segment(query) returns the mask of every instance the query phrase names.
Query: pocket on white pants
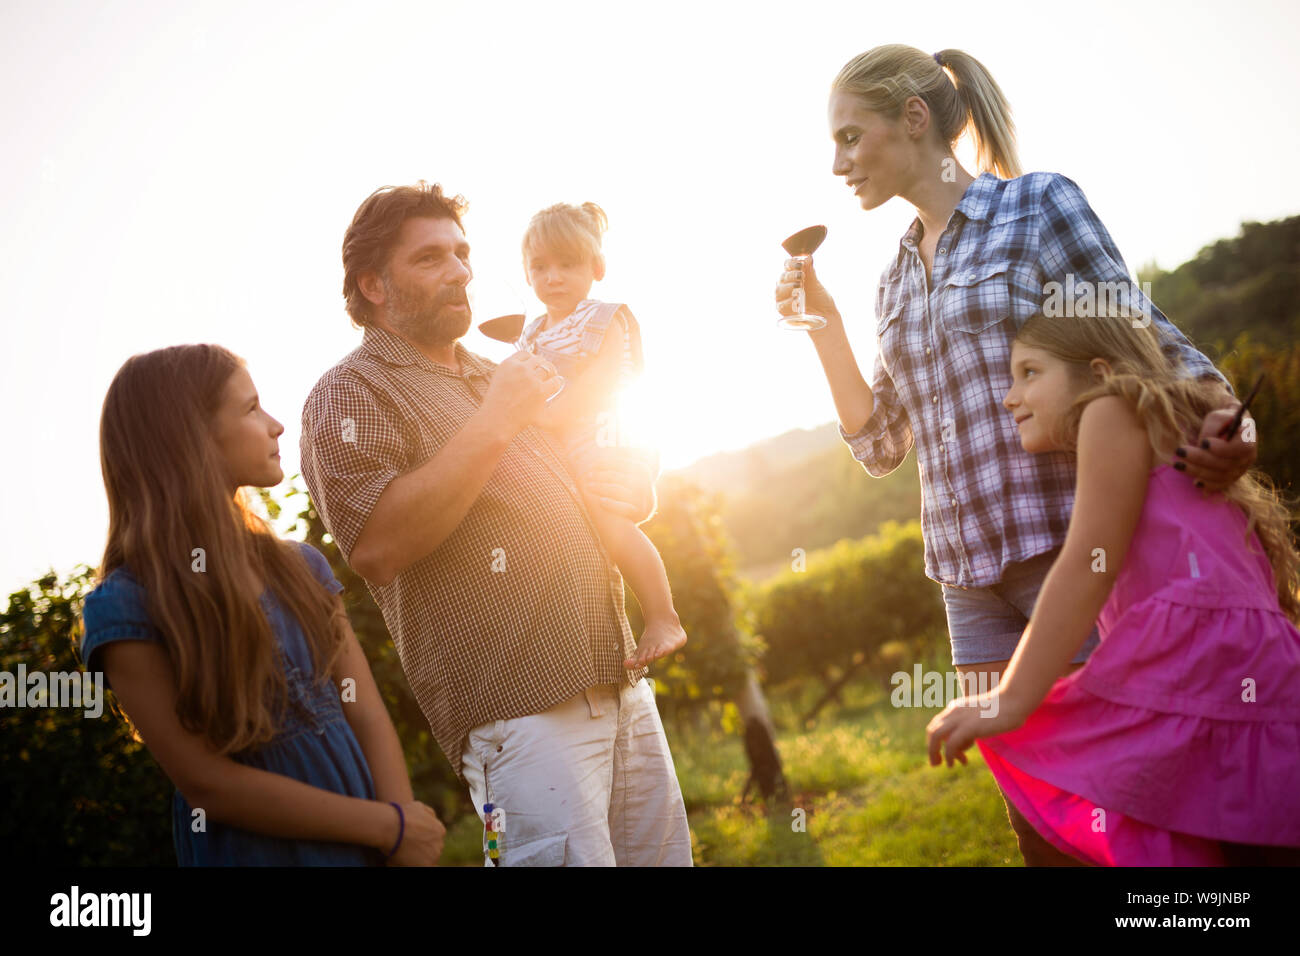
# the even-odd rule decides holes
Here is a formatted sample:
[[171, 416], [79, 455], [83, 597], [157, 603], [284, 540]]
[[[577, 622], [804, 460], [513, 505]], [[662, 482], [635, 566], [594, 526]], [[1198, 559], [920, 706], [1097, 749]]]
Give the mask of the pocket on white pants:
[[505, 846], [502, 852], [503, 865], [514, 867], [562, 867], [565, 862], [567, 842], [567, 834], [552, 835], [536, 839], [517, 846], [510, 844], [508, 831], [504, 840]]

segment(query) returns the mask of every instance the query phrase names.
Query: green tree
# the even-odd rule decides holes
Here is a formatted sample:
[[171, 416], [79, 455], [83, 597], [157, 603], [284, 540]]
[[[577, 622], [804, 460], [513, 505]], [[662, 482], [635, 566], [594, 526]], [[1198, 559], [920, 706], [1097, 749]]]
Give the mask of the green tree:
[[919, 521], [905, 524], [886, 522], [877, 534], [860, 541], [843, 540], [831, 548], [809, 554], [803, 567], [793, 567], [760, 586], [755, 600], [753, 624], [768, 647], [763, 661], [770, 683], [779, 684], [801, 676], [814, 676], [825, 685], [825, 693], [804, 718], [808, 721], [854, 677], [864, 670], [877, 675], [888, 688], [888, 675], [905, 662], [920, 659], [933, 645], [936, 635], [947, 632], [940, 589], [925, 576], [923, 543]]
[[1267, 223], [1245, 222], [1239, 235], [1207, 245], [1192, 259], [1168, 273], [1151, 266], [1140, 271], [1139, 278], [1151, 282], [1151, 298], [1159, 308], [1215, 361], [1244, 332], [1255, 341], [1272, 346], [1288, 346], [1300, 336], [1300, 215]]
[[[175, 865], [171, 829], [171, 804], [174, 788], [145, 747], [109, 708], [112, 695], [105, 689], [103, 711], [97, 719], [85, 716], [85, 710], [44, 706], [4, 709], [0, 748], [0, 779], [5, 785], [6, 814], [0, 815], [0, 842], [10, 860], [34, 862], [44, 866]], [[17, 676], [18, 670], [69, 673], [82, 670], [79, 654], [81, 601], [93, 586], [94, 570], [82, 565], [60, 582], [53, 572], [11, 595], [0, 623], [0, 670]]]
[[1243, 400], [1261, 373], [1266, 376], [1263, 386], [1251, 405], [1251, 413], [1256, 422], [1258, 449], [1257, 467], [1268, 475], [1288, 497], [1294, 499], [1300, 491], [1300, 451], [1292, 440], [1300, 431], [1300, 342], [1279, 346], [1272, 346], [1252, 340], [1251, 335], [1243, 333], [1218, 363], [1221, 371], [1231, 380], [1238, 395]]
[[[665, 719], [680, 721], [706, 707], [733, 703], [751, 767], [751, 780], [766, 797], [783, 801], [788, 792], [768, 708], [758, 680], [756, 663], [763, 646], [750, 631], [744, 611], [736, 606], [737, 589], [730, 543], [723, 528], [717, 495], [708, 495], [691, 482], [676, 476], [665, 476], [658, 484], [659, 507], [654, 517], [642, 526], [662, 556], [672, 586], [674, 603], [689, 640], [684, 649], [669, 659], [656, 662], [651, 672], [657, 684], [659, 708]], [[643, 625], [641, 612], [629, 590], [629, 618], [638, 634]]]

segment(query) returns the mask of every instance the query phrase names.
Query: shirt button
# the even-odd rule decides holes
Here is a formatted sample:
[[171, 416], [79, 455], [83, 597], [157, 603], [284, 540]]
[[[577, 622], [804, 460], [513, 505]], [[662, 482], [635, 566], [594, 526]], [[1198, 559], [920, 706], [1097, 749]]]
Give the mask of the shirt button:
[[927, 355], [931, 354], [931, 350], [932, 351], [930, 347], [926, 347], [925, 352]]
[[932, 396], [932, 402], [937, 403], [938, 398], [937, 394]]
[[939, 248], [938, 250], [938, 254], [945, 254], [946, 252], [946, 248]]
[[951, 500], [951, 504], [954, 508], [955, 507], [957, 506], [958, 502], [956, 498], [952, 498]]

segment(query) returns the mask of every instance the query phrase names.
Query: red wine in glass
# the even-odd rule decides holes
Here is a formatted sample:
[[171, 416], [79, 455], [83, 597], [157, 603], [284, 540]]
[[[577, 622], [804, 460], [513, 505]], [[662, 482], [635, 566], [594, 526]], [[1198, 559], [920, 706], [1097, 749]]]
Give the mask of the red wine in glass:
[[[782, 244], [783, 249], [793, 258], [801, 262], [810, 261], [812, 255], [825, 239], [828, 231], [825, 225], [818, 225], [803, 229], [788, 237]], [[804, 291], [801, 284], [796, 284], [792, 294], [794, 314], [780, 317], [777, 322], [779, 326], [786, 329], [811, 331], [823, 328], [828, 324], [823, 317], [805, 312], [805, 304]]]
[[[529, 344], [524, 342], [522, 334], [526, 323], [526, 316], [522, 314], [509, 314], [484, 321], [478, 325], [479, 332], [492, 339], [513, 345], [519, 350], [535, 353], [535, 349]], [[556, 375], [558, 387], [547, 399], [548, 404], [561, 394], [565, 386], [564, 377]]]

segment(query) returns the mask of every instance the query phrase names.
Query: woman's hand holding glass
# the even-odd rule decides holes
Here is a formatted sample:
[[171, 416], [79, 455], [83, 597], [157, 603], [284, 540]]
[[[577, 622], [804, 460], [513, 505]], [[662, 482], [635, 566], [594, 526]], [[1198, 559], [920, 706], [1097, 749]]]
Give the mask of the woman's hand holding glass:
[[812, 259], [807, 256], [786, 259], [785, 268], [776, 287], [775, 296], [778, 311], [783, 316], [793, 315], [798, 311], [794, 293], [796, 288], [803, 287], [803, 312], [822, 317], [826, 322], [826, 327], [841, 324], [841, 318], [833, 300], [817, 277]]

